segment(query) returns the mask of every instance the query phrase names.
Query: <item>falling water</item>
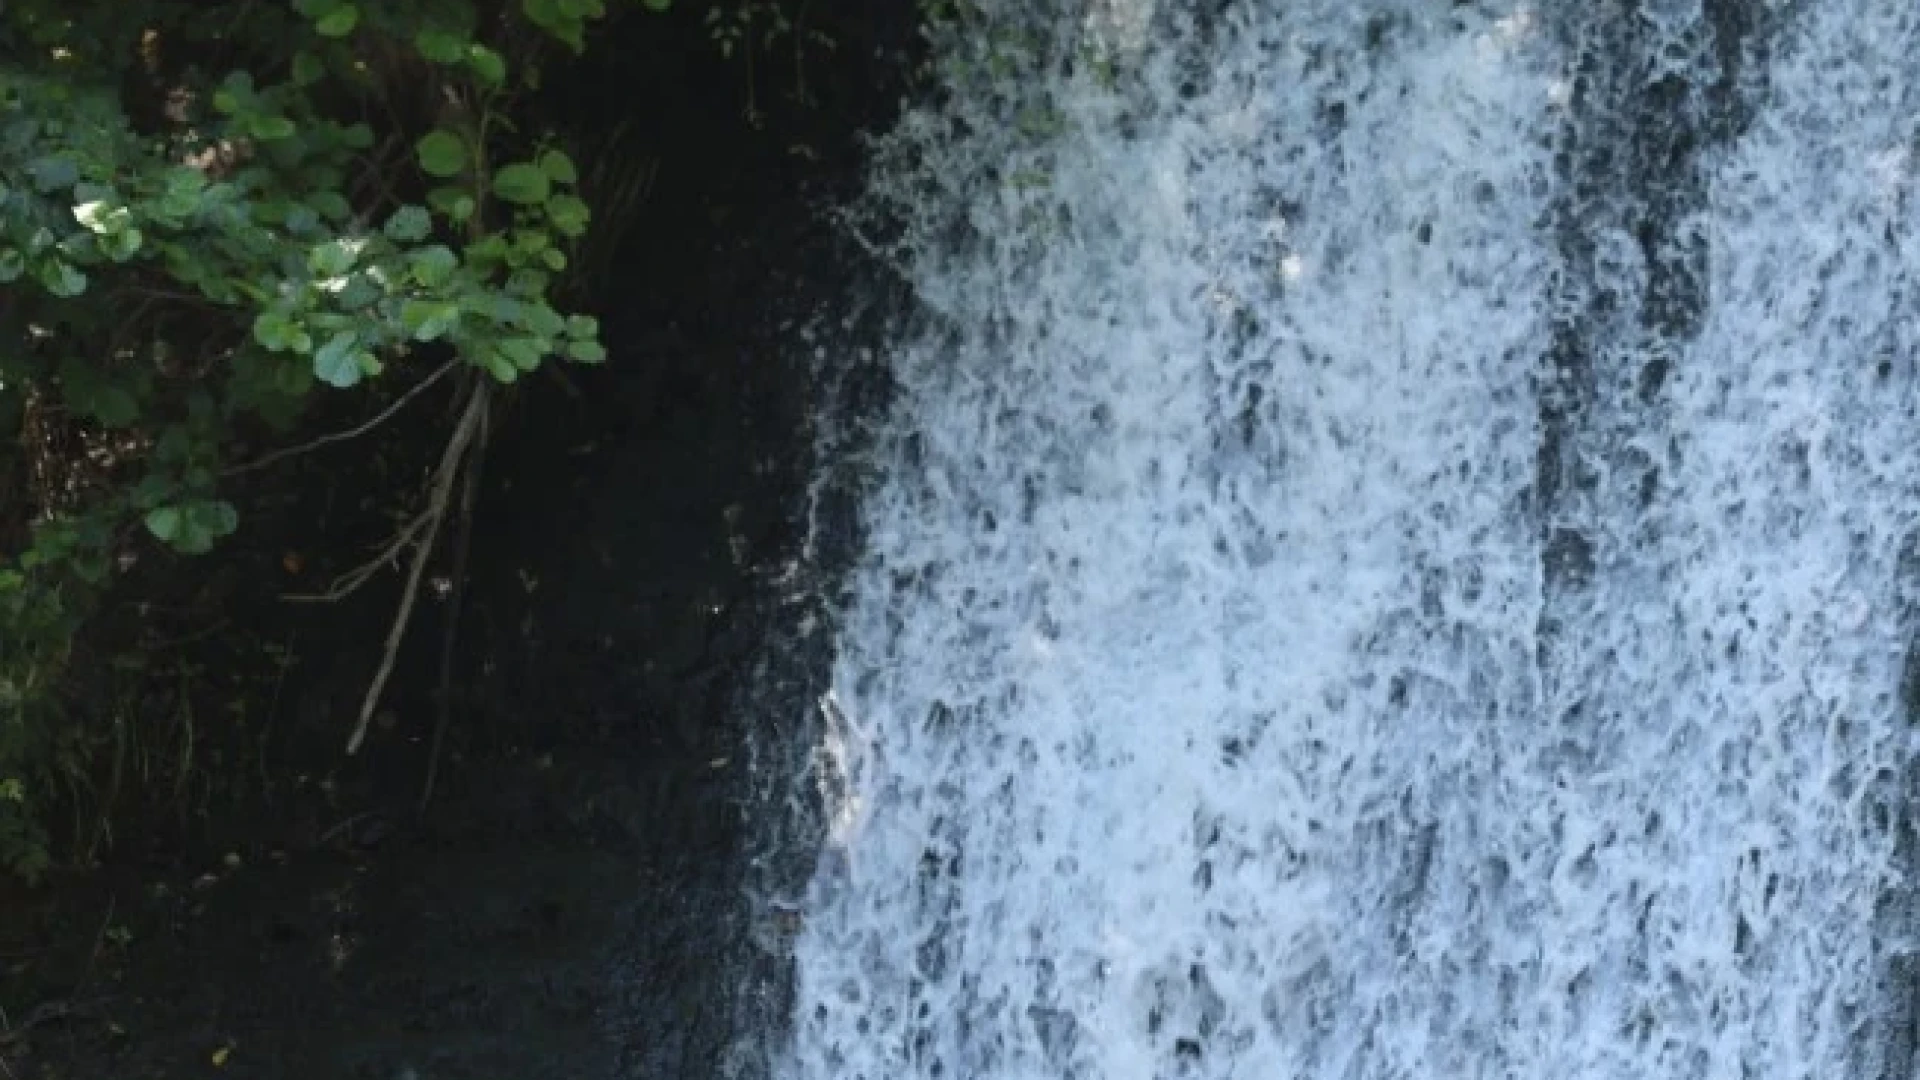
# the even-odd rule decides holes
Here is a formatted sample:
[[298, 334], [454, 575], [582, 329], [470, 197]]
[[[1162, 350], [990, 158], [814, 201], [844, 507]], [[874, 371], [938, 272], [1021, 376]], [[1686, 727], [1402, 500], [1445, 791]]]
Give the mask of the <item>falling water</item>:
[[796, 919], [793, 1016], [777, 1069], [789, 1080], [1506, 1077], [1909, 1078], [1920, 953], [1905, 876], [1914, 860], [1907, 648], [1920, 602], [1915, 153], [1920, 153], [1920, 9], [1906, 0], [1565, 0], [1536, 7], [1434, 0], [1279, 0], [1203, 5], [971, 0], [938, 37], [931, 94], [884, 143], [868, 210], [895, 223], [890, 251], [922, 314], [886, 348], [893, 399], [868, 422], [860, 554], [839, 613], [820, 774], [832, 822]]

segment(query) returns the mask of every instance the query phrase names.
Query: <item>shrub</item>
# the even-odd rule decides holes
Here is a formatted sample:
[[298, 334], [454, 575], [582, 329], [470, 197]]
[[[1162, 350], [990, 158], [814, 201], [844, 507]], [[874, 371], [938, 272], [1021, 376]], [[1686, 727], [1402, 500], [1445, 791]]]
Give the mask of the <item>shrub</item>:
[[580, 50], [605, 0], [454, 0], [235, 2], [200, 0], [8, 0], [0, 14], [0, 167], [0, 505], [0, 865], [31, 876], [46, 866], [46, 833], [37, 819], [59, 770], [85, 766], [60, 747], [73, 736], [58, 694], [76, 635], [137, 544], [157, 542], [189, 556], [210, 551], [242, 523], [232, 490], [238, 446], [287, 435], [321, 393], [384, 395], [453, 373], [460, 402], [426, 504], [392, 549], [416, 551], [388, 659], [455, 485], [483, 446], [490, 391], [556, 358], [595, 364], [605, 356], [594, 319], [555, 307], [555, 285], [591, 221], [571, 158], [559, 147], [518, 130], [514, 111], [554, 50]]

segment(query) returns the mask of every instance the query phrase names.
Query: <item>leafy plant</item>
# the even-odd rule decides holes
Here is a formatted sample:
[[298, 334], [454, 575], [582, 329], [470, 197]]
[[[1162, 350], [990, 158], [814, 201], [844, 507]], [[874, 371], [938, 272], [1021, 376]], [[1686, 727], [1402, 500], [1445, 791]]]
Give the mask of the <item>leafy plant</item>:
[[[142, 543], [155, 542], [185, 556], [209, 552], [245, 522], [230, 480], [258, 463], [234, 461], [239, 446], [284, 436], [322, 393], [388, 396], [395, 383], [417, 385], [453, 365], [459, 405], [424, 506], [387, 554], [414, 550], [389, 661], [457, 479], [479, 466], [492, 387], [513, 382], [555, 359], [594, 365], [606, 357], [594, 318], [555, 306], [556, 285], [592, 220], [573, 161], [559, 146], [520, 132], [513, 110], [538, 77], [541, 39], [578, 52], [607, 0], [413, 0], [375, 5], [344, 0], [293, 0], [290, 6], [146, 0], [75, 8], [58, 0], [12, 0], [0, 8], [0, 174], [0, 406], [0, 690], [0, 864], [29, 875], [45, 866], [45, 833], [36, 816], [59, 766], [50, 750], [63, 721], [57, 690], [74, 635]], [[367, 695], [370, 716], [385, 669]], [[633, 0], [658, 11], [666, 0]]]
[[791, 45], [794, 78], [793, 97], [798, 103], [807, 104], [807, 55], [809, 48], [831, 51], [837, 46], [832, 36], [806, 23], [807, 3], [803, 0], [792, 11], [780, 0], [713, 0], [703, 19], [709, 38], [724, 60], [740, 59], [742, 65], [745, 100], [744, 110], [748, 120], [757, 126], [762, 120], [755, 63], [756, 53], [770, 53], [784, 42]]

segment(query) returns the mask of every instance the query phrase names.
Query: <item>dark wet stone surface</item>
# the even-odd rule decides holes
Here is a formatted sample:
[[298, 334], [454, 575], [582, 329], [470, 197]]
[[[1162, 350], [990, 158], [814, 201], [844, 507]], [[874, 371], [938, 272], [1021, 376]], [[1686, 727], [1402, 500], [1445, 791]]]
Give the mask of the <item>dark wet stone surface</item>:
[[33, 894], [0, 894], [0, 1055], [20, 1080], [195, 1076], [559, 1080], [720, 1076], [740, 1019], [778, 1007], [739, 1008], [740, 988], [781, 969], [764, 956], [742, 886], [748, 726], [766, 721], [755, 694], [801, 695], [819, 656], [766, 657], [805, 613], [788, 600], [815, 393], [793, 331], [846, 290], [854, 272], [849, 245], [816, 212], [856, 182], [856, 132], [880, 122], [899, 88], [881, 81], [904, 23], [857, 2], [837, 14], [846, 62], [811, 75], [820, 106], [744, 129], [735, 97], [669, 72], [646, 108], [667, 169], [599, 295], [612, 362], [523, 387], [494, 435], [476, 529], [446, 750], [437, 790], [424, 815], [415, 812], [435, 720], [441, 604], [424, 605], [366, 749], [352, 760], [339, 752], [392, 611], [386, 594], [310, 617], [262, 765], [283, 779], [253, 814], [154, 825], [154, 839], [124, 840], [100, 868]]

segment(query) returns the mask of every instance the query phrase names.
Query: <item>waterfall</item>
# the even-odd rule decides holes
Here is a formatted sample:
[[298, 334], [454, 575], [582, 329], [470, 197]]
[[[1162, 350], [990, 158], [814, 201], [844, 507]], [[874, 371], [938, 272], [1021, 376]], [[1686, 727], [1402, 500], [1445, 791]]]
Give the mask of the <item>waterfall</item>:
[[1915, 906], [1910, 644], [1920, 597], [1920, 455], [1915, 157], [1920, 151], [1920, 9], [1906, 0], [1553, 0], [1268, 0], [1257, 2], [966, 0], [936, 25], [928, 94], [882, 143], [864, 212], [916, 302], [884, 349], [891, 400], [864, 423], [858, 552], [833, 621], [834, 661], [817, 768], [828, 815], [816, 867], [793, 916], [791, 1021], [773, 1060], [785, 1080], [1283, 1078], [1902, 1078], [1915, 1075]]

